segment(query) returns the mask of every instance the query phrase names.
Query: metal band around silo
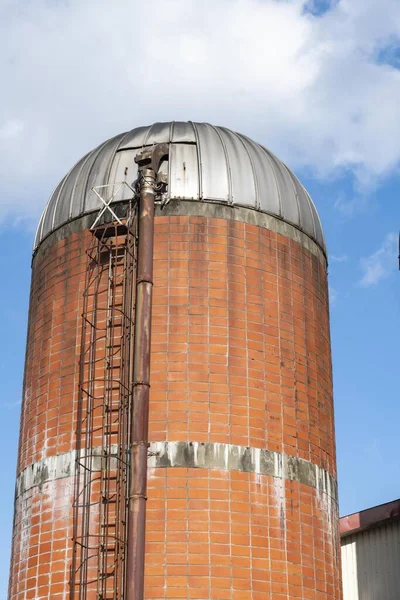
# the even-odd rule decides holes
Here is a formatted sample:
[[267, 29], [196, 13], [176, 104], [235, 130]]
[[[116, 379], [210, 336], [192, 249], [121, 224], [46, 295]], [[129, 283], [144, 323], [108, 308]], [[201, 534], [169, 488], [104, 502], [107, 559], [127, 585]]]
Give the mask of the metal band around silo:
[[[164, 441], [150, 443], [148, 454], [148, 469], [169, 468], [212, 469], [224, 471], [235, 471], [253, 473], [296, 482], [305, 485], [325, 494], [337, 503], [338, 495], [336, 479], [324, 469], [309, 461], [293, 456], [265, 449], [228, 444], [175, 441], [171, 442]], [[45, 483], [74, 475], [76, 455], [75, 450], [64, 454], [48, 457], [25, 468], [18, 476], [16, 486], [16, 498], [34, 487], [41, 489]], [[90, 456], [86, 460], [91, 461], [91, 469], [100, 470], [102, 448], [93, 448]]]

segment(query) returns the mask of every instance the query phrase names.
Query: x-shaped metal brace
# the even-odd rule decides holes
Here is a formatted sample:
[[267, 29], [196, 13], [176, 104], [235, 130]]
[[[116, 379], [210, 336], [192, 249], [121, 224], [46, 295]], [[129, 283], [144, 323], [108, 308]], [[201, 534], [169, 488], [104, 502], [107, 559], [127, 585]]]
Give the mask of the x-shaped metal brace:
[[[118, 222], [118, 224], [122, 225], [122, 222], [115, 213], [111, 207], [111, 204], [115, 199], [118, 193], [123, 186], [127, 186], [132, 192], [133, 196], [135, 195], [135, 191], [126, 181], [117, 183], [98, 186], [92, 187], [92, 190], [104, 205], [101, 209], [94, 222], [91, 228], [93, 230], [98, 223], [105, 212], [109, 211], [114, 219]], [[116, 188], [112, 194], [109, 199], [105, 199], [98, 191], [106, 188]]]

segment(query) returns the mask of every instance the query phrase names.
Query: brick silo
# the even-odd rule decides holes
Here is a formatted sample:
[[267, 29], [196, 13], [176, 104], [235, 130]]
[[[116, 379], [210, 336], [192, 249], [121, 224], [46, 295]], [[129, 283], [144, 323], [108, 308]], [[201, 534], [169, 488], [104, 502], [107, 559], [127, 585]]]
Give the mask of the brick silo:
[[[168, 155], [159, 168], [167, 175], [167, 187], [155, 212], [154, 268], [145, 568], [145, 599], [332, 600], [341, 599], [335, 451], [326, 254], [321, 224], [310, 197], [288, 168], [264, 148], [244, 136], [206, 124], [176, 122], [139, 128], [107, 141], [78, 162], [56, 188], [42, 216], [35, 241], [17, 479], [9, 599], [129, 600], [124, 592], [126, 543], [127, 459], [131, 421], [129, 356], [134, 322], [127, 299], [135, 306], [136, 236], [119, 225], [132, 207], [137, 168], [135, 157], [144, 148], [167, 143]], [[98, 210], [115, 194], [100, 220]]]

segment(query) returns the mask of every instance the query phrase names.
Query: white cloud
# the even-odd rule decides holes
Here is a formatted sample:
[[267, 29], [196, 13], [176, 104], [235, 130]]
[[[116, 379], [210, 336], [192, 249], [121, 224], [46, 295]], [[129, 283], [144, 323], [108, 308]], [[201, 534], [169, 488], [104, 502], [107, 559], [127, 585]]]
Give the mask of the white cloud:
[[[342, 219], [347, 220], [353, 218], [355, 214], [359, 214], [366, 211], [370, 208], [371, 199], [369, 195], [365, 193], [366, 188], [365, 181], [365, 176], [363, 176], [363, 185], [358, 182], [354, 186], [358, 188], [363, 187], [363, 191], [352, 195], [351, 198], [347, 198], [344, 194], [340, 194], [335, 200], [333, 204], [334, 207]], [[373, 181], [370, 186], [374, 187]]]
[[361, 267], [364, 273], [359, 283], [364, 287], [368, 287], [377, 284], [383, 279], [389, 276], [397, 267], [398, 236], [394, 233], [389, 233], [385, 238], [380, 248], [369, 256], [365, 258], [361, 259]]
[[319, 18], [305, 11], [307, 0], [153, 0], [150, 12], [137, 0], [65, 0], [61, 2], [4, 0], [0, 8], [0, 68], [3, 85], [0, 101], [0, 217], [7, 211], [36, 215], [59, 178], [86, 151], [113, 134], [157, 120], [184, 119], [212, 121], [244, 132], [270, 147], [293, 167], [309, 167], [321, 178], [345, 169], [354, 173], [360, 182], [370, 182], [391, 172], [399, 162], [400, 110], [400, 71], [374, 61], [379, 48], [400, 35], [400, 3], [396, 0], [342, 0]]
[[337, 290], [330, 285], [329, 286], [329, 297], [330, 305], [331, 307], [335, 306], [337, 302], [338, 294]]
[[345, 254], [338, 255], [334, 255], [330, 254], [329, 257], [330, 262], [340, 263], [344, 263], [348, 261], [348, 256]]
[[0, 139], [6, 140], [17, 137], [18, 135], [22, 133], [24, 127], [22, 122], [18, 120], [12, 119], [3, 124], [3, 125], [0, 129]]

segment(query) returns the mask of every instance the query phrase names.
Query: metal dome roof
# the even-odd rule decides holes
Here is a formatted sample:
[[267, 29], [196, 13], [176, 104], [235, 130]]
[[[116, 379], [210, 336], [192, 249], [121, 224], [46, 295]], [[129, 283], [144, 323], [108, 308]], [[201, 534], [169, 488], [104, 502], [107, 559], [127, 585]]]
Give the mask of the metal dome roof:
[[[139, 149], [158, 143], [170, 143], [168, 198], [176, 199], [222, 203], [253, 208], [277, 217], [299, 228], [325, 249], [322, 227], [315, 207], [309, 195], [291, 171], [268, 150], [246, 137], [223, 127], [215, 127], [207, 123], [171, 122], [137, 128], [112, 138], [90, 152], [79, 161], [59, 183], [49, 200], [38, 225], [34, 246], [36, 248], [45, 237], [65, 223], [102, 208], [101, 201], [91, 189], [96, 186], [114, 184], [125, 181], [130, 184], [137, 178], [137, 166], [134, 159]], [[115, 201], [127, 201], [132, 194], [127, 186], [122, 186]]]

